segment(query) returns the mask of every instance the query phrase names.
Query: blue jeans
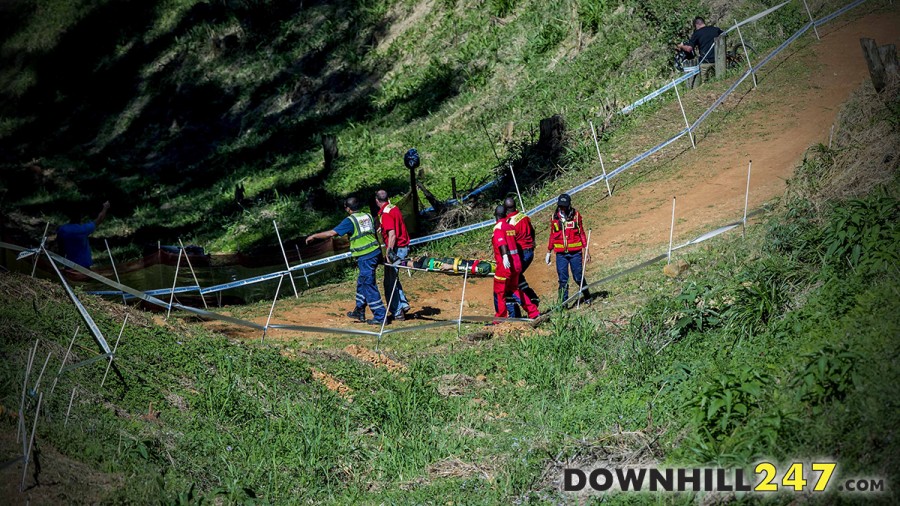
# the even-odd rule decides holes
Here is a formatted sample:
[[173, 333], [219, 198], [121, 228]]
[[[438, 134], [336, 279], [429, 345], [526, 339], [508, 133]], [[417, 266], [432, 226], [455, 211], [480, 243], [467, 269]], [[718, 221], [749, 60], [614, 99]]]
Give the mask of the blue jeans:
[[[384, 288], [385, 300], [389, 301], [390, 306], [388, 309], [390, 315], [399, 316], [403, 310], [408, 310], [410, 306], [403, 290], [402, 285], [399, 281], [399, 268], [393, 267], [386, 262], [384, 269]], [[409, 253], [409, 247], [398, 247], [396, 251], [397, 257], [401, 260], [407, 260]], [[391, 296], [391, 291], [394, 286], [396, 280], [396, 290]]]
[[[572, 277], [578, 287], [582, 286], [582, 272], [583, 266], [582, 261], [583, 257], [581, 251], [571, 253], [556, 253], [556, 266], [558, 277], [560, 302], [567, 300], [569, 296], [568, 284], [569, 278], [569, 268], [572, 272]], [[588, 285], [585, 280], [584, 285]]]
[[357, 280], [356, 301], [356, 309], [363, 309], [368, 305], [372, 311], [376, 320], [383, 321], [386, 315], [386, 311], [376, 284], [375, 277], [375, 272], [380, 260], [380, 255], [376, 255], [368, 258], [358, 257], [357, 261], [359, 272]]

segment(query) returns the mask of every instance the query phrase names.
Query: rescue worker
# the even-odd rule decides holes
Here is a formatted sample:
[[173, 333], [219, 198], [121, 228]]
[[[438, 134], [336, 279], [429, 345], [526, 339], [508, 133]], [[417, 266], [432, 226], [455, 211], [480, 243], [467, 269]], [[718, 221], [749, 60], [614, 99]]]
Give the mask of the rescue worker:
[[496, 224], [493, 230], [492, 244], [496, 266], [494, 277], [494, 304], [497, 318], [507, 318], [511, 312], [515, 315], [516, 300], [520, 300], [529, 317], [536, 318], [540, 315], [538, 308], [531, 301], [520, 292], [518, 284], [522, 267], [516, 243], [516, 231], [506, 220], [506, 208], [502, 205], [496, 207], [495, 212]]
[[[351, 256], [356, 259], [359, 271], [357, 280], [356, 303], [355, 309], [348, 313], [348, 317], [373, 325], [381, 325], [386, 322], [387, 314], [375, 281], [375, 271], [380, 260], [381, 256], [374, 220], [370, 214], [360, 210], [361, 204], [357, 198], [350, 196], [344, 202], [345, 210], [349, 216], [343, 220], [332, 230], [325, 231], [310, 235], [306, 239], [307, 244], [314, 240], [331, 238], [337, 236], [350, 235], [350, 246]], [[367, 304], [372, 311], [374, 319], [366, 319], [365, 309]]]
[[385, 257], [384, 282], [383, 286], [385, 298], [389, 303], [388, 313], [394, 320], [401, 321], [406, 320], [406, 314], [410, 308], [407, 298], [399, 281], [399, 268], [394, 266], [407, 260], [409, 256], [409, 248], [410, 238], [400, 209], [389, 202], [387, 192], [383, 190], [378, 190], [375, 195], [378, 212], [379, 223], [385, 247]]
[[[545, 261], [547, 265], [551, 265], [551, 253], [556, 252], [556, 268], [558, 276], [560, 302], [567, 300], [569, 296], [568, 284], [569, 276], [569, 271], [571, 268], [572, 277], [578, 287], [584, 286], [588, 284], [586, 280], [582, 280], [583, 262], [590, 262], [589, 254], [583, 257], [582, 253], [586, 247], [586, 233], [583, 226], [582, 216], [571, 204], [571, 197], [567, 194], [561, 194], [558, 198], [557, 207], [550, 220], [550, 233]], [[589, 298], [589, 290], [585, 289], [583, 295], [585, 299]]]
[[522, 266], [522, 269], [519, 276], [519, 282], [518, 286], [521, 292], [531, 300], [535, 305], [539, 305], [539, 299], [537, 295], [529, 285], [524, 274], [531, 264], [534, 258], [535, 236], [535, 230], [529, 216], [523, 212], [519, 212], [516, 207], [516, 200], [511, 197], [507, 197], [503, 203], [507, 213], [507, 222], [516, 230], [516, 242]]
[[110, 206], [109, 200], [102, 204], [102, 208], [95, 220], [82, 223], [85, 213], [83, 207], [76, 205], [69, 210], [69, 221], [57, 228], [57, 241], [61, 246], [64, 257], [86, 268], [90, 269], [92, 265], [92, 254], [88, 238], [105, 219]]

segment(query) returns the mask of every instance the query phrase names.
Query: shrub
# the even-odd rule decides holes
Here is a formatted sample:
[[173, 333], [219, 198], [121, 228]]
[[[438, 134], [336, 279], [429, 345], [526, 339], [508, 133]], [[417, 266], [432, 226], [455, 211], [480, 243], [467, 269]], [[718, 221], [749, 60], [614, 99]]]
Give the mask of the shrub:
[[801, 400], [810, 404], [814, 413], [818, 414], [822, 412], [824, 406], [834, 401], [839, 401], [844, 399], [849, 391], [853, 389], [858, 382], [855, 366], [862, 357], [859, 353], [850, 350], [846, 344], [838, 346], [831, 344], [814, 353], [803, 355], [807, 362], [801, 373], [793, 381], [793, 387], [798, 389]]
[[898, 248], [900, 241], [900, 230], [897, 226], [897, 221], [900, 216], [900, 208], [896, 199], [883, 195], [857, 200], [851, 200], [835, 207], [823, 236], [824, 262], [839, 271], [853, 270], [863, 275], [876, 272], [888, 266], [895, 265], [900, 259]]
[[802, 280], [803, 273], [798, 270], [797, 264], [783, 257], [769, 256], [752, 263], [741, 273], [737, 277], [740, 283], [733, 295], [734, 302], [725, 313], [730, 321], [748, 328], [762, 328], [786, 309], [795, 288]]

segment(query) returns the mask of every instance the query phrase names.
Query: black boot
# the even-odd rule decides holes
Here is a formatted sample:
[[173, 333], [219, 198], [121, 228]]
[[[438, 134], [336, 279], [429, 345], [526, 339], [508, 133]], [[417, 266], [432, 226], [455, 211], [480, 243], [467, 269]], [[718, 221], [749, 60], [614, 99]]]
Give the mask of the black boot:
[[365, 312], [365, 308], [356, 308], [352, 311], [347, 313], [347, 316], [352, 319], [354, 319], [360, 322], [366, 322]]

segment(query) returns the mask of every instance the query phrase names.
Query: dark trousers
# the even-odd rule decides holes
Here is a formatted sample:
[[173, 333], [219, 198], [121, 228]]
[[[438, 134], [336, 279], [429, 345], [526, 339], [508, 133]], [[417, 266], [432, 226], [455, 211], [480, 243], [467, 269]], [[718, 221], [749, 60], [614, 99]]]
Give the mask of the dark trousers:
[[[582, 251], [571, 253], [556, 253], [556, 266], [558, 277], [560, 302], [567, 300], [569, 296], [568, 282], [569, 280], [569, 271], [571, 268], [572, 277], [577, 288], [582, 287], [582, 280], [583, 258]], [[589, 283], [585, 280], [583, 284], [586, 286]]]

